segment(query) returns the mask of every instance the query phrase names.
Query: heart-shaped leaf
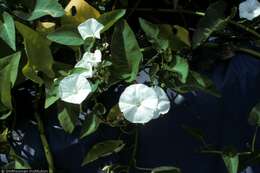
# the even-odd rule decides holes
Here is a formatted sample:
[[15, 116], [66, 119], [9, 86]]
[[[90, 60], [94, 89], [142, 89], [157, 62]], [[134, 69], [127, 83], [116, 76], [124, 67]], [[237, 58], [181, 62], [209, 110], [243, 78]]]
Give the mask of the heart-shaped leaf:
[[143, 57], [141, 51], [133, 31], [131, 29], [125, 20], [120, 21], [116, 24], [112, 38], [112, 57], [111, 59], [113, 71], [114, 72], [116, 77], [118, 78], [124, 79], [128, 82], [130, 82], [136, 79], [137, 74], [139, 70], [139, 65]]
[[37, 0], [36, 3], [35, 7], [33, 11], [29, 17], [28, 18], [29, 21], [31, 21], [39, 18], [43, 16], [49, 15], [53, 17], [60, 17], [64, 15], [64, 10], [57, 0]]
[[118, 10], [114, 10], [103, 14], [97, 19], [100, 23], [104, 25], [104, 27], [101, 31], [101, 33], [105, 32], [107, 30], [112, 26], [121, 18], [125, 15], [126, 10], [122, 9], [116, 9]]
[[15, 28], [14, 21], [11, 15], [6, 12], [4, 12], [3, 15], [3, 19], [4, 23], [3, 24], [0, 20], [0, 36], [14, 51], [16, 50], [15, 39], [16, 41], [15, 34], [16, 36], [15, 32]]
[[15, 22], [16, 27], [23, 37], [24, 39], [24, 44], [26, 52], [28, 58], [28, 62], [27, 63], [23, 69], [23, 74], [30, 79], [35, 82], [41, 84], [43, 83], [43, 80], [37, 75], [38, 71], [42, 72], [49, 77], [52, 78], [54, 77], [54, 73], [52, 69], [53, 64], [54, 62], [51, 51], [49, 47], [51, 43], [51, 42], [42, 36], [41, 34], [25, 25], [19, 22]]
[[0, 59], [0, 82], [1, 80], [0, 87], [0, 99], [1, 99], [0, 103], [1, 103], [0, 119], [4, 119], [8, 117], [10, 115], [12, 108], [11, 88], [14, 86], [15, 82], [17, 77], [19, 64], [21, 55], [21, 53], [19, 52], [6, 57]]
[[107, 156], [115, 152], [115, 153], [121, 151], [121, 150], [124, 146], [124, 144], [122, 140], [107, 140], [102, 142], [101, 142], [93, 146], [88, 153], [84, 159], [82, 166], [83, 166], [100, 158], [103, 157]]
[[52, 41], [58, 43], [65, 45], [74, 46], [78, 46], [84, 44], [84, 40], [82, 39], [80, 35], [77, 31], [77, 30], [71, 27], [62, 27], [47, 35], [47, 38]]

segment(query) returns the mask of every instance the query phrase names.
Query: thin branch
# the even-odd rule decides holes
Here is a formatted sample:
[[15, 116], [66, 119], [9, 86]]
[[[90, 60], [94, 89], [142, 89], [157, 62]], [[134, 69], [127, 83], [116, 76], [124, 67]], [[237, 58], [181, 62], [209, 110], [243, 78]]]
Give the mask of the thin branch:
[[36, 111], [35, 115], [36, 121], [37, 119], [37, 124], [40, 135], [40, 138], [44, 149], [45, 155], [48, 165], [49, 173], [53, 173], [54, 171], [54, 166], [53, 157], [48, 143], [47, 139], [45, 135], [43, 122], [42, 121], [39, 114]]
[[254, 152], [255, 150], [255, 146], [256, 138], [258, 131], [258, 127], [256, 127], [252, 141], [251, 147], [251, 151]]

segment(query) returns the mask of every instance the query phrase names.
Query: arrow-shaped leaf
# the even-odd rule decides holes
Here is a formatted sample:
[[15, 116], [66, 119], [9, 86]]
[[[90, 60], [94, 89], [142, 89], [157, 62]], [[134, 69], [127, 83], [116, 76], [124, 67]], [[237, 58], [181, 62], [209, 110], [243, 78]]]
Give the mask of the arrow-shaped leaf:
[[15, 28], [14, 21], [11, 15], [6, 12], [4, 12], [3, 15], [3, 19], [4, 23], [3, 24], [0, 20], [0, 36], [14, 51], [16, 50], [15, 39], [16, 39], [15, 36], [16, 35], [15, 32]]

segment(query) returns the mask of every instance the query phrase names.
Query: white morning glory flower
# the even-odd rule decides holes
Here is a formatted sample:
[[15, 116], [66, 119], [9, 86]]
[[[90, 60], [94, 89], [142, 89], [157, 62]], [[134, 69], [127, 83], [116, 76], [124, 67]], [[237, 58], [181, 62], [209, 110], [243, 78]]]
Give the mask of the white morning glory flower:
[[101, 62], [102, 55], [100, 50], [95, 50], [95, 52], [93, 53], [89, 52], [85, 52], [83, 55], [82, 59], [76, 64], [76, 66], [84, 68], [85, 64], [90, 64], [95, 67], [96, 66]]
[[91, 86], [87, 79], [82, 75], [78, 74], [73, 74], [71, 75], [70, 75], [61, 80], [59, 84], [59, 95], [61, 99], [62, 100], [66, 102], [77, 104], [81, 104], [91, 92]]
[[164, 90], [160, 87], [157, 86], [153, 88], [157, 95], [158, 99], [158, 103], [157, 108], [154, 115], [153, 119], [160, 118], [158, 117], [162, 114], [166, 114], [170, 109], [170, 102], [168, 97]]
[[239, 14], [240, 18], [245, 18], [249, 20], [253, 20], [256, 17], [260, 15], [260, 2], [259, 4], [258, 0], [247, 0], [239, 4]]
[[104, 27], [104, 25], [100, 23], [95, 19], [93, 18], [91, 18], [82, 23], [78, 26], [78, 30], [81, 36], [84, 40], [89, 37], [97, 38], [100, 39], [100, 33], [101, 31]]
[[84, 62], [85, 61], [80, 61], [73, 67], [78, 68], [84, 68], [84, 70], [86, 70], [81, 73], [80, 74], [86, 78], [89, 78], [93, 77], [93, 73], [92, 64]]
[[120, 97], [119, 102], [119, 107], [125, 118], [129, 121], [133, 123], [146, 123], [152, 119], [153, 119], [155, 111], [157, 107], [158, 103], [158, 97], [154, 89], [147, 86], [143, 84], [134, 84], [129, 86], [123, 91], [123, 92]]

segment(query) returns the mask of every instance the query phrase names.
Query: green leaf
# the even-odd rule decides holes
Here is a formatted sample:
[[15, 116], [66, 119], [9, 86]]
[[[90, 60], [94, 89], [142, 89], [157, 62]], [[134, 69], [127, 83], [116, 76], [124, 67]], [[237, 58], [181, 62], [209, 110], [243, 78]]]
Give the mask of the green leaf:
[[110, 110], [106, 118], [107, 122], [109, 122], [109, 125], [113, 127], [116, 127], [118, 125], [122, 125], [122, 122], [124, 119], [122, 112], [121, 112], [118, 104], [117, 104], [113, 106]]
[[145, 33], [146, 36], [149, 42], [152, 44], [154, 48], [160, 51], [162, 51], [166, 50], [169, 46], [169, 42], [168, 38], [166, 38], [162, 37], [162, 31], [159, 31], [164, 28], [159, 28], [159, 26], [148, 21], [144, 19], [140, 18], [139, 17], [139, 22], [142, 29]]
[[155, 168], [152, 170], [152, 173], [181, 173], [180, 169], [175, 167], [169, 166], [163, 166]]
[[58, 115], [58, 117], [60, 124], [63, 128], [65, 132], [70, 133], [72, 133], [75, 128], [76, 124], [77, 116], [79, 114], [75, 114], [75, 112], [73, 110], [72, 105], [70, 105], [65, 103], [63, 104], [58, 105], [61, 107], [60, 111]]
[[14, 21], [11, 15], [6, 12], [4, 12], [3, 15], [3, 19], [4, 23], [3, 24], [0, 20], [0, 36], [14, 51], [16, 50], [16, 46], [15, 42], [16, 38], [15, 29]]
[[101, 33], [105, 32], [107, 30], [111, 27], [121, 18], [125, 15], [126, 10], [122, 9], [118, 9], [116, 10], [115, 10], [102, 14], [97, 20], [104, 25], [104, 27], [101, 31]]
[[60, 17], [64, 15], [64, 10], [60, 4], [59, 4], [58, 0], [37, 0], [36, 3], [35, 7], [33, 11], [29, 17], [28, 18], [29, 21], [31, 21], [39, 18], [43, 16], [49, 15], [53, 17]]
[[192, 42], [192, 47], [195, 48], [199, 46], [208, 39], [209, 36], [214, 32], [222, 28], [226, 24], [229, 19], [229, 16], [227, 19], [225, 16], [225, 11], [227, 6], [226, 2], [220, 0], [214, 3], [209, 6], [204, 17], [202, 17], [198, 24], [197, 28], [193, 35]]
[[141, 53], [139, 45], [133, 32], [125, 20], [120, 21], [116, 24], [112, 38], [112, 57], [111, 59], [113, 71], [114, 72], [116, 77], [120, 79], [126, 79], [127, 82], [130, 82], [136, 79], [137, 74], [139, 70], [139, 65], [143, 57], [142, 53]]
[[59, 82], [57, 81], [56, 80], [48, 90], [46, 88], [46, 94], [45, 105], [45, 109], [46, 109], [56, 102], [60, 97], [59, 98], [58, 90]]
[[260, 103], [259, 103], [255, 105], [251, 111], [249, 115], [249, 119], [248, 120], [251, 125], [260, 127]]
[[227, 168], [228, 172], [229, 173], [237, 173], [238, 171], [239, 162], [239, 158], [238, 154], [232, 155], [225, 155], [225, 153], [222, 157]]
[[74, 46], [79, 46], [85, 43], [84, 42], [84, 41], [77, 31], [76, 29], [69, 27], [62, 27], [53, 32], [48, 34], [47, 37], [50, 40], [57, 43], [65, 45]]
[[176, 36], [178, 39], [189, 47], [191, 46], [189, 35], [189, 31], [183, 27], [176, 25], [174, 25], [174, 28], [177, 30], [176, 35]]
[[[15, 83], [17, 77], [19, 64], [21, 55], [20, 51], [16, 53], [11, 55], [0, 59], [0, 79], [1, 83], [0, 84], [0, 99], [2, 110], [4, 110], [6, 111], [0, 112], [0, 119], [4, 119], [11, 114], [10, 113], [11, 109], [12, 111], [12, 103], [11, 90]], [[6, 110], [8, 110], [9, 110], [7, 114]]]
[[87, 115], [87, 117], [82, 126], [81, 134], [80, 137], [81, 139], [95, 132], [98, 128], [101, 122], [97, 115], [93, 114], [89, 114], [91, 115]]
[[[166, 24], [162, 24], [158, 25], [159, 24], [154, 24], [148, 21], [141, 18], [139, 18], [139, 22], [141, 27], [145, 34], [148, 40], [157, 51], [162, 52], [170, 48], [175, 51], [180, 50], [184, 48], [189, 47], [189, 35], [188, 31], [181, 27], [176, 25], [173, 27], [170, 25]], [[177, 30], [176, 34], [173, 33], [173, 29], [174, 27], [176, 31]]]
[[114, 152], [119, 152], [124, 146], [125, 145], [122, 140], [107, 140], [102, 142], [101, 142], [93, 146], [88, 153], [84, 159], [82, 166], [83, 166], [100, 158], [103, 157], [110, 155]]
[[23, 73], [26, 77], [35, 82], [41, 85], [43, 81], [38, 75], [38, 71], [42, 72], [49, 77], [52, 78], [54, 77], [54, 73], [52, 69], [53, 63], [54, 63], [51, 51], [49, 47], [51, 43], [50, 41], [45, 38], [39, 33], [25, 25], [19, 22], [15, 22], [16, 26], [16, 27], [23, 37], [24, 38], [24, 42], [26, 53], [28, 58], [28, 62], [27, 63], [23, 69]]
[[166, 67], [167, 70], [172, 72], [176, 72], [180, 77], [180, 81], [183, 83], [187, 83], [186, 82], [189, 72], [189, 65], [187, 61], [188, 60], [177, 55], [175, 58], [175, 63], [174, 61], [173, 65]]

